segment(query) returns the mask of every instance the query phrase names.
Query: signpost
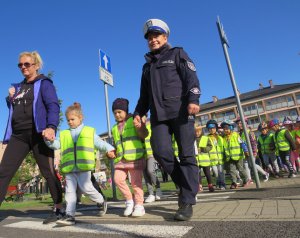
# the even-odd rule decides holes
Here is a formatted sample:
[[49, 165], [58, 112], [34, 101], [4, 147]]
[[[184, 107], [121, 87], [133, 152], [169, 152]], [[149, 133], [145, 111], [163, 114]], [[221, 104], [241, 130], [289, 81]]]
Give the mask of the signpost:
[[113, 76], [111, 72], [111, 63], [110, 58], [106, 53], [101, 50], [99, 50], [100, 63], [99, 70], [100, 80], [104, 81], [104, 83], [108, 84], [112, 86], [113, 86]]
[[[110, 116], [108, 102], [108, 92], [107, 85], [113, 86], [113, 76], [111, 72], [111, 62], [110, 58], [106, 53], [101, 50], [99, 50], [99, 57], [100, 61], [99, 72], [100, 80], [104, 81], [105, 97], [106, 107], [107, 125], [109, 141], [110, 145], [112, 143], [112, 139], [110, 121]], [[112, 185], [113, 195], [113, 199], [116, 200], [117, 198], [116, 191], [116, 187], [114, 181], [114, 165], [113, 160], [110, 160], [111, 172]]]
[[254, 174], [257, 189], [258, 188], [260, 188], [260, 183], [257, 170], [255, 164], [255, 160], [251, 146], [249, 135], [247, 129], [248, 129], [246, 125], [244, 115], [239, 96], [232, 67], [227, 47], [229, 47], [229, 46], [225, 32], [218, 16], [217, 27], [219, 32], [220, 38], [228, 69], [230, 76], [231, 81], [235, 96], [239, 112], [239, 113], [243, 127], [244, 132], [246, 137], [246, 141], [250, 155], [250, 160]]

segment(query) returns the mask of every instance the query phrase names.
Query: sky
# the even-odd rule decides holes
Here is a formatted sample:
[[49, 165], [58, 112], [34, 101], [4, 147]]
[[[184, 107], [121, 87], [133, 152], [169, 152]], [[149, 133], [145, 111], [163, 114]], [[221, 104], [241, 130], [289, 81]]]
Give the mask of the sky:
[[[108, 98], [111, 127], [115, 123], [111, 109], [112, 101], [118, 97], [126, 98], [130, 101], [129, 108], [133, 112], [139, 96], [142, 67], [145, 61], [144, 55], [148, 50], [147, 43], [143, 36], [143, 25], [148, 19], [157, 18], [164, 20], [170, 28], [169, 44], [183, 47], [195, 64], [200, 82], [202, 94], [199, 103], [206, 103], [212, 101], [212, 96], [216, 96], [220, 99], [234, 95], [216, 25], [217, 16], [220, 17], [229, 42], [229, 53], [238, 89], [241, 93], [259, 89], [259, 82], [268, 87], [270, 78], [275, 85], [299, 82], [300, 70], [300, 0], [294, 0], [190, 0], [156, 1], [134, 0], [121, 1], [113, 0], [106, 1], [96, 0], [48, 0], [40, 1], [2, 0], [0, 11], [0, 44], [2, 56], [0, 58], [0, 96], [3, 100], [0, 104], [0, 141], [6, 127], [8, 111], [5, 101], [11, 83], [21, 82], [23, 78], [17, 66], [19, 54], [24, 51], [39, 51], [44, 62], [42, 73], [54, 72], [53, 80], [58, 96], [62, 101], [62, 113], [74, 102], [80, 102], [84, 113], [84, 123], [95, 128], [99, 134], [108, 131], [107, 121], [104, 84], [99, 78], [99, 48], [110, 57], [114, 83], [114, 87], [108, 86]], [[66, 129], [67, 125], [64, 119], [60, 129]]]

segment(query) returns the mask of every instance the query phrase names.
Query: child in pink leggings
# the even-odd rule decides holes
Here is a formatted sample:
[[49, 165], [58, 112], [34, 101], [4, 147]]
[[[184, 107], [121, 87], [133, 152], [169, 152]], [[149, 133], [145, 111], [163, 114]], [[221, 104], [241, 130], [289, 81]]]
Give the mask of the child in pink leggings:
[[[142, 127], [138, 129], [135, 128], [133, 124], [133, 119], [132, 115], [128, 114], [128, 107], [129, 101], [126, 99], [118, 98], [113, 102], [112, 109], [116, 122], [112, 129], [112, 133], [116, 150], [116, 157], [114, 160], [114, 167], [115, 169], [114, 180], [117, 186], [126, 200], [126, 208], [124, 212], [124, 216], [128, 216], [139, 217], [145, 215], [145, 210], [143, 205], [144, 197], [142, 182], [142, 177], [145, 166], [145, 152], [143, 140], [148, 134], [144, 121]], [[132, 194], [130, 189], [126, 180], [129, 175], [132, 188], [134, 194]]]

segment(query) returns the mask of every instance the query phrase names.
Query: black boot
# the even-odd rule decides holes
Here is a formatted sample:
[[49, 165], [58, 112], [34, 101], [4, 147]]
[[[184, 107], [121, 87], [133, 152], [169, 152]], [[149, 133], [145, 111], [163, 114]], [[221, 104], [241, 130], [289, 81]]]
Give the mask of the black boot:
[[174, 219], [180, 221], [186, 221], [190, 220], [193, 215], [193, 209], [191, 204], [187, 204], [181, 203], [176, 213], [175, 214]]

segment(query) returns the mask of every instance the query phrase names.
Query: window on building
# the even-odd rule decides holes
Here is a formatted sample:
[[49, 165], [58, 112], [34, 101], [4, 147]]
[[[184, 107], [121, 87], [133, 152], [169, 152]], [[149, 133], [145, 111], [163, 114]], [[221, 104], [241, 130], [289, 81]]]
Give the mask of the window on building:
[[289, 116], [292, 120], [295, 120], [297, 117], [298, 116], [297, 111], [296, 109], [291, 109], [293, 110], [288, 110], [277, 112], [276, 112], [269, 114], [269, 119], [271, 120], [277, 118], [275, 119], [279, 119], [280, 122], [282, 122], [285, 116]]
[[260, 122], [260, 121], [259, 117], [254, 118], [248, 119], [248, 126], [251, 127], [252, 130], [256, 130]]
[[201, 115], [199, 119], [199, 125], [204, 126], [205, 126], [207, 121], [209, 120], [209, 116], [207, 115]]
[[244, 115], [246, 116], [253, 115], [257, 115], [258, 113], [262, 113], [264, 111], [261, 103], [257, 103], [257, 104], [248, 105], [243, 107]]
[[288, 96], [283, 96], [271, 99], [266, 101], [266, 109], [267, 111], [274, 110], [286, 107], [294, 106], [295, 104], [295, 103], [292, 96], [290, 95], [286, 95]]
[[209, 115], [202, 115], [197, 118], [196, 119], [196, 124], [203, 126], [206, 125], [206, 124], [209, 119]]
[[214, 118], [217, 122], [221, 122], [225, 120], [226, 119], [232, 120], [236, 118], [235, 114], [233, 110], [230, 111], [217, 113], [215, 114], [215, 118]]
[[296, 96], [297, 104], [300, 104], [300, 94], [297, 94]]

